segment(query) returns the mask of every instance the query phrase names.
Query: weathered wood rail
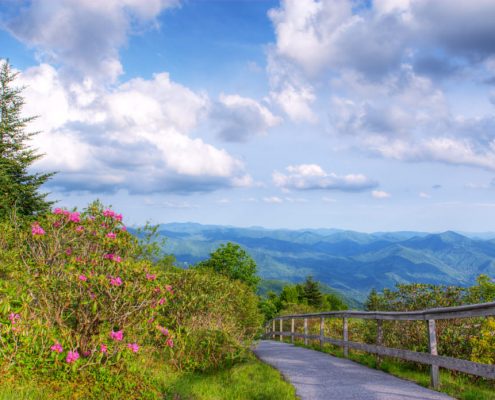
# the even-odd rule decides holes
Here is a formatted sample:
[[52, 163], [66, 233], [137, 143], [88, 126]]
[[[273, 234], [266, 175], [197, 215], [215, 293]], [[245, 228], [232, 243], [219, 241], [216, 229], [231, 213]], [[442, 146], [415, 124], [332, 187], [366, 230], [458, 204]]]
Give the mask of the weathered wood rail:
[[[495, 316], [495, 302], [487, 303], [444, 308], [439, 308], [408, 312], [387, 312], [341, 311], [306, 314], [287, 315], [278, 317], [271, 320], [265, 325], [265, 338], [274, 338], [278, 335], [281, 342], [284, 337], [290, 337], [292, 342], [297, 338], [304, 339], [304, 343], [308, 345], [308, 340], [318, 340], [321, 347], [325, 343], [330, 343], [344, 348], [344, 357], [348, 357], [349, 348], [384, 356], [389, 356], [430, 365], [431, 369], [431, 385], [437, 389], [439, 385], [439, 367], [475, 375], [495, 380], [495, 366], [446, 356], [438, 355], [437, 347], [436, 320], [456, 319], [465, 318]], [[427, 326], [429, 349], [429, 353], [419, 352], [383, 346], [383, 328], [382, 321], [425, 321]], [[371, 344], [349, 341], [348, 318], [377, 320], [377, 331], [376, 344]], [[336, 339], [324, 336], [324, 323], [326, 318], [341, 318], [343, 326], [343, 339]], [[309, 319], [320, 319], [320, 335], [308, 334], [308, 323]], [[295, 322], [294, 321], [302, 318], [304, 333], [295, 332]], [[291, 320], [291, 331], [283, 331], [284, 321]], [[278, 331], [276, 326], [278, 321]]]

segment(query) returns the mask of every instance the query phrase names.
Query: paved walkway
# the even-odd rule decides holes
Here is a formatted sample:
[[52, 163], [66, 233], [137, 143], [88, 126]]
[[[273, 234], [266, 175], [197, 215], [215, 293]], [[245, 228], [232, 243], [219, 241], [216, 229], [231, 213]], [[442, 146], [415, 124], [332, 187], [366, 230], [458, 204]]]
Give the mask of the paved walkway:
[[453, 400], [449, 396], [430, 390], [408, 381], [400, 379], [386, 373], [366, 367], [352, 361], [335, 357], [324, 353], [295, 346], [285, 343], [273, 341], [260, 341], [254, 350], [255, 354], [263, 361], [278, 369], [288, 381], [295, 386], [297, 394], [302, 400], [430, 400]]

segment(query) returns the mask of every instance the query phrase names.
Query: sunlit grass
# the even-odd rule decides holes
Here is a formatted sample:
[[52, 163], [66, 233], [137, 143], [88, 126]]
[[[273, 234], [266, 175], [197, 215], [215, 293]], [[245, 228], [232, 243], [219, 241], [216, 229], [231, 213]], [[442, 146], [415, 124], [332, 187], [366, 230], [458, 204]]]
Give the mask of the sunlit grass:
[[3, 380], [0, 386], [0, 400], [97, 399], [159, 399], [182, 400], [296, 400], [295, 389], [283, 379], [279, 372], [271, 367], [261, 362], [252, 356], [247, 360], [228, 369], [206, 373], [189, 373], [176, 371], [160, 359], [143, 355], [130, 365], [126, 378], [126, 382], [115, 382], [110, 375], [101, 375], [96, 378], [88, 376], [80, 381], [61, 383], [55, 380], [36, 381], [33, 379], [11, 376]]

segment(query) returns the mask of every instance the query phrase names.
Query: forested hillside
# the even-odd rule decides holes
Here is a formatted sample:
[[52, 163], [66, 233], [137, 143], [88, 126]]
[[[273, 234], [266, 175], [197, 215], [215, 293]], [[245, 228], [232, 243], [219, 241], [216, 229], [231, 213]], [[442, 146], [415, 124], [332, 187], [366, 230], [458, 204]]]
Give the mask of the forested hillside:
[[165, 250], [175, 255], [178, 263], [185, 266], [194, 264], [208, 257], [209, 253], [223, 243], [230, 241], [240, 244], [251, 254], [256, 261], [262, 278], [267, 279], [299, 282], [309, 275], [346, 295], [362, 301], [372, 288], [379, 290], [392, 287], [397, 283], [428, 283], [466, 286], [473, 284], [479, 274], [493, 275], [495, 271], [495, 240], [463, 235], [450, 231], [437, 234], [430, 234], [419, 232], [385, 232], [369, 234], [349, 231], [327, 229], [309, 230], [271, 230], [260, 228], [242, 228], [208, 225], [175, 223], [161, 225], [159, 232], [166, 240]]

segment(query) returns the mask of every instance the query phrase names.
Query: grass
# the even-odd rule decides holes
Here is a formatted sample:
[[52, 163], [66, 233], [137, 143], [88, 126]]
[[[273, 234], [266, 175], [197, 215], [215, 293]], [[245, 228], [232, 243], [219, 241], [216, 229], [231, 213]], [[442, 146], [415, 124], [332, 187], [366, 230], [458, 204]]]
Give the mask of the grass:
[[80, 399], [119, 399], [123, 398], [134, 399], [195, 400], [296, 400], [295, 389], [283, 379], [279, 372], [251, 356], [245, 362], [235, 365], [229, 369], [207, 373], [194, 373], [178, 372], [159, 359], [143, 355], [130, 368], [125, 382], [115, 382], [111, 376], [99, 375], [95, 380], [90, 377], [82, 378], [76, 382], [65, 382], [61, 383], [55, 380], [38, 380], [32, 377], [9, 376], [2, 380], [0, 387], [0, 400], [17, 400]]
[[[447, 394], [459, 400], [495, 400], [495, 382], [484, 379], [471, 377], [465, 374], [458, 373], [454, 373], [448, 370], [440, 369], [440, 380], [441, 384], [439, 391]], [[377, 362], [377, 357], [371, 354], [357, 351], [349, 350], [349, 357], [350, 359], [366, 366], [384, 371], [400, 378], [415, 382], [424, 387], [430, 387], [430, 376], [428, 367], [422, 368], [413, 363], [404, 362], [399, 360], [388, 357], [383, 357], [380, 363]], [[339, 347], [328, 344], [325, 344], [323, 350], [320, 349], [320, 343], [306, 346], [296, 340], [296, 345], [313, 349], [318, 351], [323, 351], [338, 357], [343, 357], [343, 350]]]

